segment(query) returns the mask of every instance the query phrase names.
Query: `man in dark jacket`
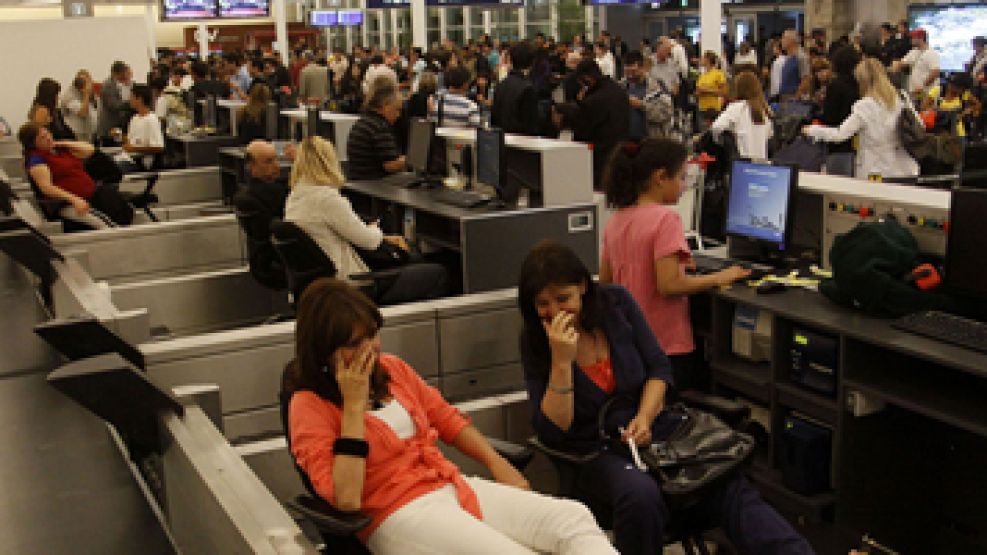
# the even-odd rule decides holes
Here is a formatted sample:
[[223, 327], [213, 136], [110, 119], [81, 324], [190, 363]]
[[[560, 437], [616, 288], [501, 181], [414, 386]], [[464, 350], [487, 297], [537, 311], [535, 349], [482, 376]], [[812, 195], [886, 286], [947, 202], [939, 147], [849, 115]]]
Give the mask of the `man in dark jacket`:
[[611, 79], [604, 76], [595, 61], [583, 60], [576, 67], [575, 74], [584, 87], [576, 102], [559, 106], [556, 121], [572, 129], [574, 140], [591, 143], [593, 147], [593, 164], [594, 188], [598, 190], [602, 187], [604, 169], [611, 152], [619, 143], [628, 139], [629, 133], [630, 107], [628, 93]]
[[491, 111], [491, 124], [502, 129], [507, 133], [530, 135], [539, 135], [542, 125], [538, 110], [538, 100], [537, 91], [528, 76], [533, 59], [534, 52], [530, 44], [522, 42], [515, 45], [510, 49], [510, 60], [512, 68], [509, 74], [497, 87]]

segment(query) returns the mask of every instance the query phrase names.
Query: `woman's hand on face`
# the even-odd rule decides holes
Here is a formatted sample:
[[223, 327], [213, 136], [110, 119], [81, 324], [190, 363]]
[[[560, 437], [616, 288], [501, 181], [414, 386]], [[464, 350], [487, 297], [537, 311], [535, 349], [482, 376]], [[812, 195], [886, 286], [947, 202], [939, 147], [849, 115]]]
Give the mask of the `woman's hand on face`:
[[530, 485], [523, 475], [512, 465], [502, 457], [498, 456], [496, 460], [490, 465], [489, 469], [493, 477], [496, 482], [526, 490], [531, 490]]
[[337, 382], [343, 399], [344, 407], [356, 407], [365, 408], [369, 395], [369, 388], [370, 376], [374, 367], [375, 357], [374, 350], [370, 341], [364, 341], [357, 350], [348, 364], [343, 360], [342, 354], [338, 351], [333, 355]]
[[561, 310], [555, 316], [550, 324], [543, 321], [550, 347], [553, 363], [569, 365], [575, 360], [577, 343], [579, 335], [575, 328], [575, 315]]
[[645, 445], [650, 443], [651, 439], [651, 423], [644, 415], [638, 414], [629, 423], [624, 432], [622, 439], [626, 442], [634, 441], [636, 445]]

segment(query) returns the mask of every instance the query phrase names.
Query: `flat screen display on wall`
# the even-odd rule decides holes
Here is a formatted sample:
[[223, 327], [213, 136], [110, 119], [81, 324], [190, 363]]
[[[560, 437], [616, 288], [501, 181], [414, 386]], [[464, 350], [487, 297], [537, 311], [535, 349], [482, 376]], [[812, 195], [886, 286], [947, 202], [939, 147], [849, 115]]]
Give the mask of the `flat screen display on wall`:
[[216, 0], [162, 0], [162, 15], [161, 19], [165, 21], [176, 20], [209, 19], [215, 18], [217, 14]]
[[218, 0], [218, 13], [220, 18], [239, 18], [268, 17], [270, 14], [270, 7], [269, 0]]
[[987, 4], [951, 4], [934, 5], [909, 5], [909, 29], [921, 28], [927, 30], [930, 47], [940, 55], [940, 69], [946, 71], [965, 71], [964, 65], [974, 56], [971, 41], [975, 36], [987, 36]]

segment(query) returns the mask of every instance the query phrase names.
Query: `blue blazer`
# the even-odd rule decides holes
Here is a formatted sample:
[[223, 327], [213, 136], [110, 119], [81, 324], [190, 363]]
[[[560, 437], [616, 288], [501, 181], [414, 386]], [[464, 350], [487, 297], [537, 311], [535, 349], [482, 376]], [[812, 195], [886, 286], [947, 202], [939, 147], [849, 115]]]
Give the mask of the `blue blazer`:
[[[606, 428], [612, 431], [619, 425], [626, 425], [636, 412], [645, 382], [653, 378], [661, 379], [671, 387], [673, 383], [671, 365], [658, 343], [635, 300], [624, 287], [617, 285], [600, 285], [603, 304], [603, 331], [608, 341], [610, 357], [615, 379], [615, 391], [610, 395], [600, 389], [577, 365], [573, 363], [574, 415], [570, 428], [564, 431], [545, 416], [540, 407], [547, 388], [547, 380], [551, 362], [549, 357], [537, 354], [545, 349], [535, 349], [531, 341], [548, 341], [543, 335], [533, 339], [532, 334], [522, 333], [521, 354], [529, 400], [532, 406], [532, 424], [539, 438], [548, 445], [571, 451], [589, 452], [600, 448], [598, 416], [603, 405], [613, 396], [627, 397], [630, 403], [620, 403], [608, 416]], [[668, 425], [660, 416], [653, 427], [654, 437], [663, 437], [661, 431]]]

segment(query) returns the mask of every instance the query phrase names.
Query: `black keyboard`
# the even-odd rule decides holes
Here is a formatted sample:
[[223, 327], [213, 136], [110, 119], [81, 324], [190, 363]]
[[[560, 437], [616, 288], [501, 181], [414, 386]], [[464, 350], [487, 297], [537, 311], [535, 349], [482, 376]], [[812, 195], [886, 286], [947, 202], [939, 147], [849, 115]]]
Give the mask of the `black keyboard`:
[[490, 201], [492, 197], [473, 191], [468, 191], [456, 190], [445, 187], [432, 191], [432, 199], [441, 203], [463, 208], [470, 208], [482, 205]]
[[769, 273], [769, 269], [752, 266], [750, 262], [745, 262], [727, 258], [723, 258], [704, 255], [697, 253], [693, 253], [693, 260], [696, 266], [695, 274], [711, 274], [725, 269], [734, 265], [738, 265], [747, 269], [751, 272], [745, 281], [755, 281], [761, 279]]
[[905, 331], [987, 354], [987, 323], [975, 321], [943, 312], [930, 310], [907, 315], [891, 323], [893, 328]]

